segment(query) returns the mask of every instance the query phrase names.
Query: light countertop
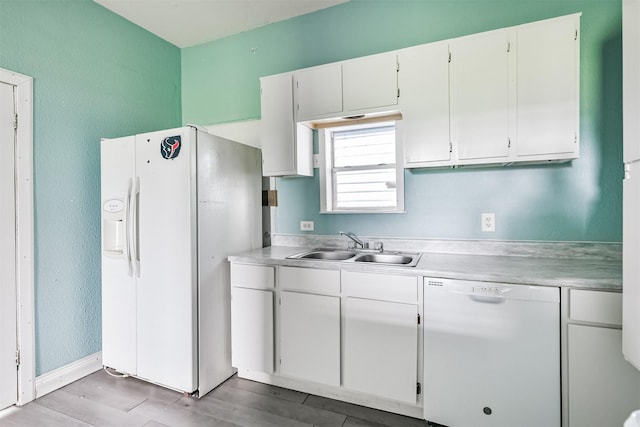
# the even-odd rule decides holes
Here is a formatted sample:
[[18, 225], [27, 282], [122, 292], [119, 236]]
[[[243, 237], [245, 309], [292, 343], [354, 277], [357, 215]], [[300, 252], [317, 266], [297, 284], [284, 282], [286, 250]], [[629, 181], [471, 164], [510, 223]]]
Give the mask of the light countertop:
[[233, 262], [315, 268], [361, 271], [389, 274], [410, 275], [466, 280], [547, 286], [583, 288], [618, 291], [622, 290], [622, 262], [615, 260], [571, 259], [513, 256], [423, 253], [419, 262], [415, 267], [394, 266], [366, 263], [314, 260], [287, 259], [285, 258], [312, 248], [281, 246], [273, 246], [229, 256], [229, 261]]

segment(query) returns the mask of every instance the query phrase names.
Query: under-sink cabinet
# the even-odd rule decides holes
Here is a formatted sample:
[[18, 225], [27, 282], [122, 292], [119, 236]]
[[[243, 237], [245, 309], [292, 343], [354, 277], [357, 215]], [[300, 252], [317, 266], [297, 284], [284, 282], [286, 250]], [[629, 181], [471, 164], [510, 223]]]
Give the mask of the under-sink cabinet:
[[344, 387], [355, 390], [399, 401], [415, 404], [418, 397], [418, 328], [420, 308], [418, 302], [418, 277], [343, 271], [342, 279], [344, 299]]
[[280, 321], [280, 371], [282, 375], [340, 387], [340, 272], [336, 270], [324, 270], [281, 267], [279, 281], [281, 290], [279, 299]]
[[241, 377], [419, 418], [423, 415], [420, 386], [422, 341], [420, 320], [422, 299], [417, 277], [400, 275], [286, 266], [260, 266], [233, 262], [231, 266], [233, 363]]

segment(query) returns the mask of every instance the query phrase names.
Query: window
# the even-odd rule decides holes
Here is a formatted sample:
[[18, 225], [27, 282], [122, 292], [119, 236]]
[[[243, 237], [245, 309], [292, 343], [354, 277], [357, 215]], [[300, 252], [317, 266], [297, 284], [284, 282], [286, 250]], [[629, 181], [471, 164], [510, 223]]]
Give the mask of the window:
[[398, 166], [397, 161], [401, 156], [396, 136], [397, 130], [395, 121], [380, 122], [339, 126], [319, 129], [321, 166], [320, 170], [321, 188], [321, 202], [322, 212], [358, 213], [371, 212], [402, 212], [404, 208], [403, 203], [403, 168]]

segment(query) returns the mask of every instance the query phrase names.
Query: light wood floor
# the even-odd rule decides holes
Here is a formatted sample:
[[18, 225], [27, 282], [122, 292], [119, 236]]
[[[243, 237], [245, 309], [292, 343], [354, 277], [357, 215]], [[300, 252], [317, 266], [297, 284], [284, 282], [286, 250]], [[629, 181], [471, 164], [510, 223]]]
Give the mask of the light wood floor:
[[424, 421], [285, 389], [233, 377], [201, 399], [196, 399], [132, 378], [121, 379], [111, 377], [103, 371], [99, 371], [22, 407], [10, 408], [0, 413], [0, 427], [140, 426], [153, 427], [225, 426], [272, 427], [307, 426], [378, 427], [384, 426], [403, 427], [428, 426]]

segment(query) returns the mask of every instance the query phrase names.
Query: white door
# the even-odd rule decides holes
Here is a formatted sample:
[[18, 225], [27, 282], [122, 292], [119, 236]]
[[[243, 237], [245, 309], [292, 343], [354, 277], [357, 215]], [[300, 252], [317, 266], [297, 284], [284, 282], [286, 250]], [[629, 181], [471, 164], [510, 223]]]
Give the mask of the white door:
[[417, 352], [418, 330], [417, 319], [418, 305], [347, 297], [345, 301], [344, 340], [344, 374], [343, 383], [345, 388], [412, 404], [416, 404], [417, 394]]
[[343, 101], [345, 113], [394, 105], [398, 104], [398, 69], [396, 53], [385, 53], [346, 61], [343, 64]]
[[[323, 117], [328, 117], [341, 113], [343, 109], [342, 87], [342, 68], [340, 64], [330, 64], [302, 70], [295, 72], [295, 88], [297, 109], [296, 114], [297, 121], [303, 121]], [[262, 110], [263, 115], [265, 110]]]
[[452, 44], [452, 55], [451, 59], [452, 75], [451, 121], [454, 138], [458, 148], [458, 157], [461, 163], [472, 159], [474, 164], [483, 159], [492, 159], [490, 161], [508, 157], [509, 151], [509, 34], [506, 30], [498, 30], [457, 39]]
[[15, 404], [17, 400], [17, 377], [16, 354], [17, 347], [16, 298], [15, 217], [15, 132], [13, 124], [15, 115], [14, 92], [14, 86], [0, 82], [0, 237], [0, 302], [0, 409]]
[[137, 282], [137, 376], [186, 392], [194, 392], [197, 388], [197, 264], [195, 168], [195, 129], [180, 128], [173, 130], [136, 135], [136, 207], [133, 215], [137, 230], [134, 234], [133, 255], [139, 265], [139, 275]]
[[281, 330], [280, 342], [281, 346], [281, 373], [284, 375], [335, 386], [340, 386], [340, 298], [335, 296], [316, 295], [295, 292], [283, 291], [280, 296]]
[[293, 87], [292, 74], [288, 73], [265, 77], [260, 80], [261, 88], [261, 143], [263, 155], [263, 176], [273, 176], [283, 173], [295, 171], [295, 147], [293, 99]]
[[517, 33], [517, 156], [531, 156], [577, 152], [577, 137], [579, 122], [579, 109], [578, 105], [579, 91], [579, 60], [578, 17], [573, 16], [569, 18], [556, 19], [519, 27]]
[[236, 369], [263, 372], [271, 374], [274, 370], [274, 320], [273, 292], [267, 290], [232, 287], [231, 292], [231, 308], [232, 364]]
[[451, 159], [449, 107], [449, 47], [447, 42], [422, 45], [401, 50], [398, 55], [401, 71], [398, 76], [401, 95], [400, 102], [402, 106], [403, 119], [401, 123], [405, 133], [404, 144], [406, 167], [448, 164]]
[[102, 211], [102, 359], [103, 365], [121, 372], [133, 375], [137, 375], [136, 360], [136, 299], [135, 274], [131, 263], [130, 226], [131, 203], [130, 196], [133, 190], [133, 182], [135, 162], [135, 138], [131, 136], [106, 140], [101, 142], [101, 189]]

